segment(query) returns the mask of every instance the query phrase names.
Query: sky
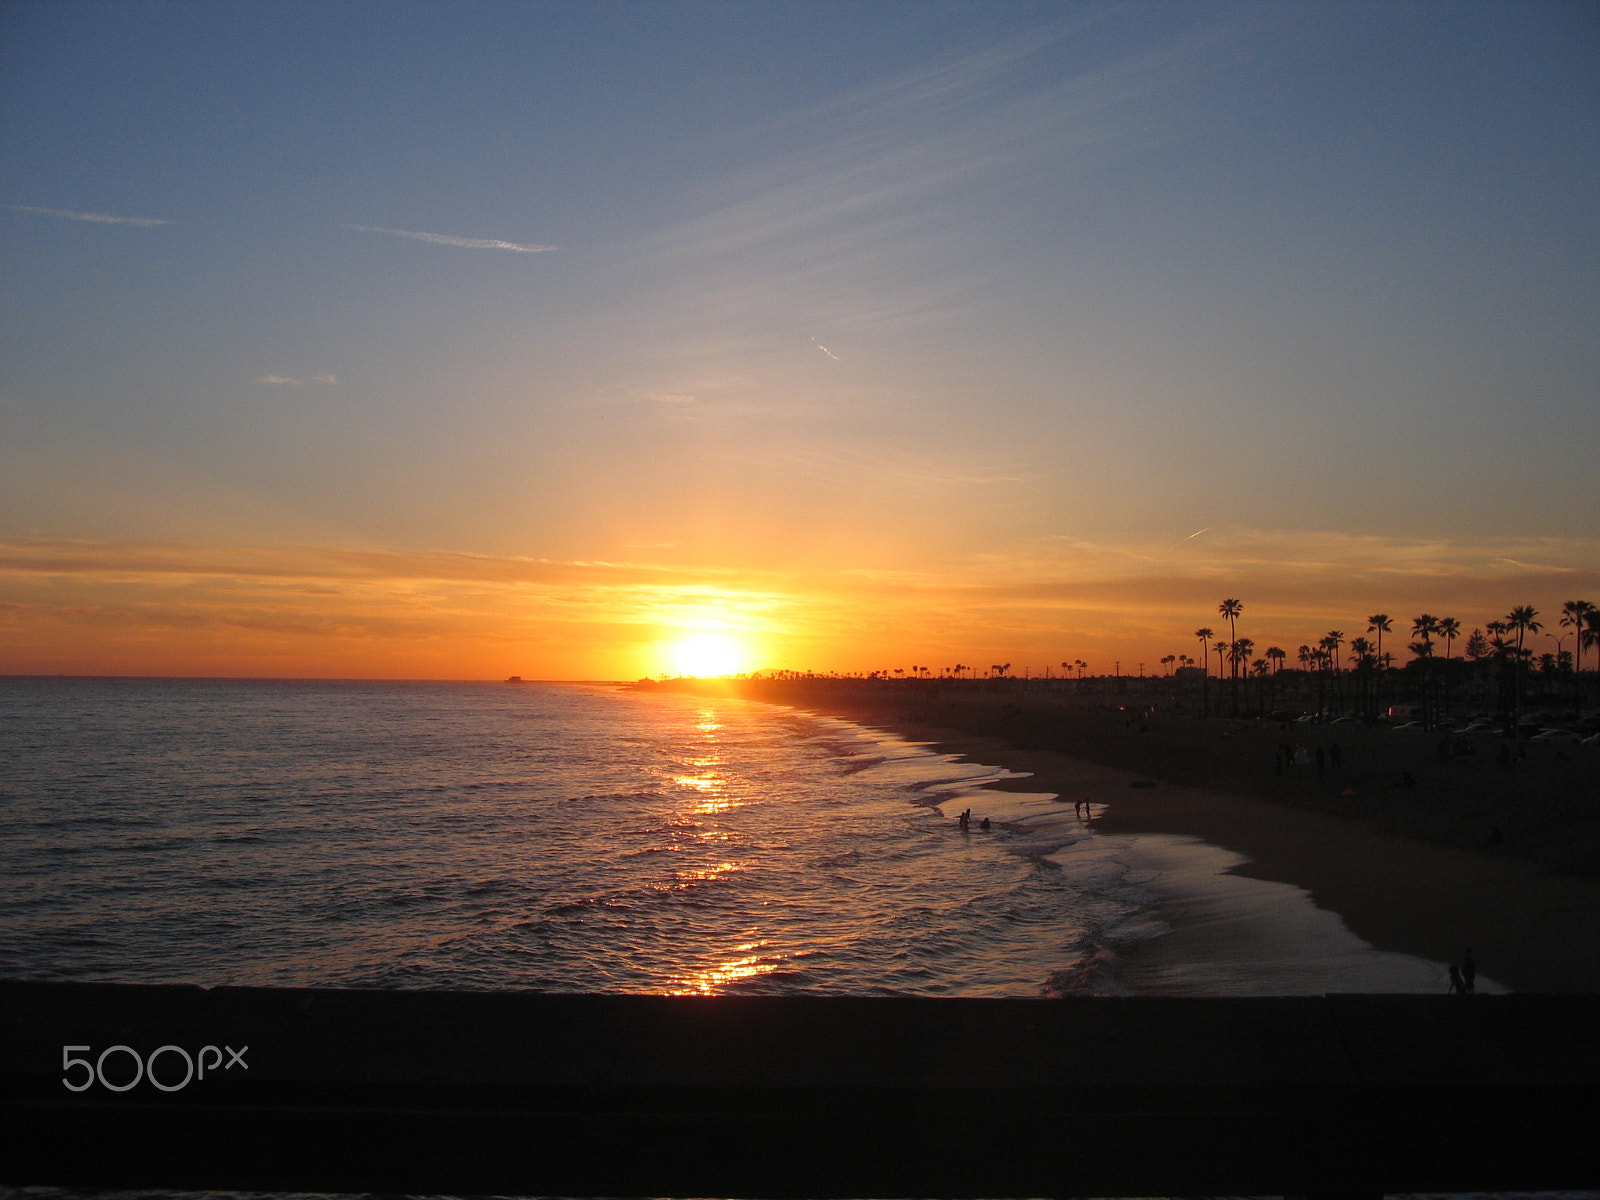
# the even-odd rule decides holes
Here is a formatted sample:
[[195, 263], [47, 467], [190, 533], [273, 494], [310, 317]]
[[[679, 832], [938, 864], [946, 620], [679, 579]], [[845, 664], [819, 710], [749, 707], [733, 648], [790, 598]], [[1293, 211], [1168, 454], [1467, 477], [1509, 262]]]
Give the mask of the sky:
[[1561, 603], [1600, 592], [1600, 11], [1588, 4], [1004, 3], [20, 3], [0, 6], [0, 673], [619, 679], [697, 668], [865, 671], [1010, 663], [1019, 674], [1083, 658], [1096, 673], [1199, 651], [1193, 632], [1235, 596], [1258, 648], [1363, 632], [1368, 613], [1456, 615], [1468, 629], [1527, 602], [1555, 635]]

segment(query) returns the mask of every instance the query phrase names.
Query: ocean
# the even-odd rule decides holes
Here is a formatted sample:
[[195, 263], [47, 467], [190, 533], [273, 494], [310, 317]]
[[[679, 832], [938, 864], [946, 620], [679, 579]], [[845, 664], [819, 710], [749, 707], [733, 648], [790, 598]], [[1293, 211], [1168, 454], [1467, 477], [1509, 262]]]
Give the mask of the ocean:
[[[1011, 773], [829, 717], [751, 702], [632, 691], [609, 685], [0, 678], [0, 978], [405, 989], [531, 989], [557, 992], [979, 996], [1314, 994], [1329, 991], [1444, 991], [1444, 965], [1372, 950], [1295, 888], [1226, 874], [1239, 856], [1181, 837], [1100, 835], [1056, 795], [985, 789]], [[156, 1193], [0, 1186], [6, 1200], [145, 1200]], [[162, 1193], [191, 1200], [256, 1200], [255, 1193]], [[1545, 1194], [1595, 1200], [1600, 1192]]]
[[1328, 991], [1444, 991], [1444, 965], [1371, 950], [1294, 888], [1225, 874], [1237, 857], [1186, 838], [1099, 835], [1056, 796], [984, 789], [1010, 773], [832, 718], [746, 701], [631, 691], [608, 685], [8, 678], [0, 681], [0, 835], [7, 849], [0, 884], [0, 978], [225, 985], [538, 990], [558, 992], [983, 996], [1090, 994], [1316, 994]]

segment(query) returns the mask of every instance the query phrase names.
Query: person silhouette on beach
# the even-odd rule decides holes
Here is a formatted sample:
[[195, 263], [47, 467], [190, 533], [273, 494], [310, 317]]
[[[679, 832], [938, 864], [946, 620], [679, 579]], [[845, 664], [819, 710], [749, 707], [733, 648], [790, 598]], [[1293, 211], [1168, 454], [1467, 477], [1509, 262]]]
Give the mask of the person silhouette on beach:
[[970, 808], [961, 813], [958, 818], [960, 830], [964, 833], [969, 832], [971, 812]]
[[1463, 963], [1461, 970], [1461, 975], [1465, 993], [1473, 994], [1475, 990], [1476, 964], [1472, 949], [1468, 946], [1465, 951]]
[[1449, 979], [1448, 994], [1465, 994], [1466, 988], [1460, 969], [1452, 962], [1448, 967]]
[[980, 829], [985, 831], [989, 830], [991, 826], [990, 818], [986, 817], [980, 821]]
[[1089, 799], [1085, 798], [1075, 802], [1075, 813], [1080, 819], [1087, 820], [1092, 819], [1092, 812]]

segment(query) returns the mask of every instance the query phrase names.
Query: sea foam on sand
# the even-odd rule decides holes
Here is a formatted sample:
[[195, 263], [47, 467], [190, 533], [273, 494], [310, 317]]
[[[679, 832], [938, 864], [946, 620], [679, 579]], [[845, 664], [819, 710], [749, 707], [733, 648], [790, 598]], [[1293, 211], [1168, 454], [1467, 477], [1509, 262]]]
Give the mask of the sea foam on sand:
[[[1449, 985], [1447, 965], [1411, 955], [1378, 950], [1352, 933], [1337, 913], [1318, 907], [1306, 890], [1289, 884], [1230, 873], [1250, 858], [1189, 835], [1150, 833], [1100, 833], [1079, 819], [1069, 797], [975, 786], [944, 795], [938, 807], [949, 817], [971, 806], [975, 822], [983, 816], [1040, 846], [1059, 845], [1044, 855], [1068, 872], [1116, 870], [1124, 887], [1143, 890], [1155, 899], [1143, 916], [1104, 931], [1112, 961], [1096, 963], [1099, 975], [1115, 978], [1117, 990], [1136, 995], [1247, 996], [1346, 993], [1445, 993]], [[1083, 763], [1082, 793], [1105, 795], [1107, 781], [1125, 782], [1115, 770]], [[1509, 990], [1480, 975], [1477, 991], [1499, 993]], [[1026, 786], [1024, 774], [1002, 772], [1010, 787]], [[1099, 816], [1106, 804], [1091, 800], [1090, 811]], [[996, 781], [991, 777], [971, 780], [979, 785]]]

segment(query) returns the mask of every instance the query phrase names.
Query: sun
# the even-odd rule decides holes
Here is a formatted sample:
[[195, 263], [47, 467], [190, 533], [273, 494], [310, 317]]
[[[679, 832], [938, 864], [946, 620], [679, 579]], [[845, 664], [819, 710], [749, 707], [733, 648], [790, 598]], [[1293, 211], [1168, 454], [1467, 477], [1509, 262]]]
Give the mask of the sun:
[[695, 635], [671, 644], [666, 648], [675, 674], [705, 677], [733, 674], [746, 670], [747, 655], [743, 647], [733, 639], [719, 634], [704, 633]]

